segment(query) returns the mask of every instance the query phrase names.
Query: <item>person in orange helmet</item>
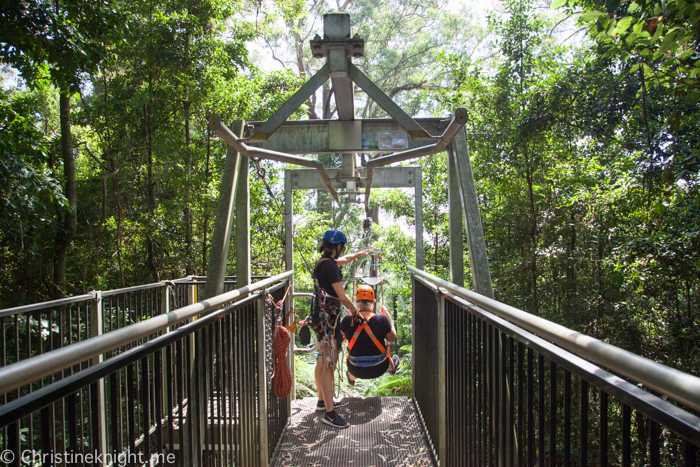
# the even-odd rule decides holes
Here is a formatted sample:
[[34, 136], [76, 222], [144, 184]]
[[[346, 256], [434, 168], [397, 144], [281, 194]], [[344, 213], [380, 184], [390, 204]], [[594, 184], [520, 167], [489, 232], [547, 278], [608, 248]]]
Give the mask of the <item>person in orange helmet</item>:
[[398, 354], [391, 357], [387, 343], [395, 342], [397, 338], [396, 329], [386, 308], [382, 306], [379, 314], [374, 314], [375, 302], [375, 293], [372, 287], [368, 285], [362, 285], [358, 287], [356, 298], [356, 306], [359, 316], [346, 315], [341, 322], [341, 329], [345, 337], [349, 341], [347, 363], [348, 369], [346, 373], [349, 384], [353, 385], [357, 378], [370, 379], [379, 377], [389, 369], [390, 373], [394, 374], [398, 368], [399, 362]]

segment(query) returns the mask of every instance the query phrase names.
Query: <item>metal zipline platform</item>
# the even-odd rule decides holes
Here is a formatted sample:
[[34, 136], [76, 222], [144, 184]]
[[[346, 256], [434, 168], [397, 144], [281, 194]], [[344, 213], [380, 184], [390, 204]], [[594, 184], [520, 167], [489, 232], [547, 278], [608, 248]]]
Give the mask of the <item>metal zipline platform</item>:
[[271, 467], [333, 466], [384, 467], [409, 466], [434, 466], [428, 442], [412, 400], [402, 397], [371, 397], [367, 398], [344, 398], [336, 411], [351, 424], [350, 428], [339, 430], [321, 422], [323, 411], [316, 411], [316, 397], [292, 401], [292, 412], [290, 422], [281, 439], [271, 463]]

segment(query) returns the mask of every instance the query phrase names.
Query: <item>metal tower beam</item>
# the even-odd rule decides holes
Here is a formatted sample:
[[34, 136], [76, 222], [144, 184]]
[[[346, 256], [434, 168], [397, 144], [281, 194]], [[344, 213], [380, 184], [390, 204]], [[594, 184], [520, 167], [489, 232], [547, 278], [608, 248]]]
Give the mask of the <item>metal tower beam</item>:
[[327, 63], [314, 75], [272, 115], [247, 141], [267, 141], [270, 136], [321, 86], [328, 80], [330, 65]]
[[[204, 299], [220, 295], [223, 291], [224, 281], [228, 256], [230, 236], [233, 220], [233, 213], [237, 189], [240, 154], [234, 149], [229, 147], [223, 171], [217, 208], [217, 213], [210, 251], [209, 264], [207, 274], [207, 282], [205, 286]], [[245, 121], [237, 120], [231, 124], [232, 130], [242, 136], [245, 126]]]
[[340, 204], [336, 191], [332, 184], [324, 166], [322, 162], [318, 160], [309, 159], [288, 154], [248, 146], [227, 128], [221, 124], [220, 117], [216, 114], [211, 114], [209, 118], [209, 128], [213, 131], [228, 144], [239, 152], [250, 157], [256, 157], [262, 159], [266, 159], [315, 168], [319, 173], [326, 184], [336, 202]]
[[449, 239], [450, 263], [450, 282], [463, 287], [464, 285], [464, 254], [462, 204], [459, 187], [461, 182], [456, 166], [456, 161], [451, 151], [448, 151], [448, 177], [449, 181], [448, 190]]
[[489, 298], [493, 298], [493, 292], [486, 246], [475, 187], [466, 138], [466, 131], [462, 130], [458, 132], [452, 144], [452, 150], [448, 153], [454, 160], [455, 171], [459, 182], [459, 191], [466, 229], [470, 264], [474, 291]]
[[[268, 141], [249, 144], [256, 147], [293, 154], [352, 154], [360, 152], [369, 154], [374, 153], [385, 153], [396, 149], [380, 147], [377, 141], [381, 135], [398, 134], [407, 142], [407, 149], [423, 147], [433, 144], [444, 131], [450, 120], [435, 118], [423, 118], [415, 120], [434, 138], [428, 139], [416, 139], [410, 138], [402, 126], [391, 119], [357, 119], [352, 124], [359, 126], [360, 136], [357, 141], [346, 141], [347, 145], [341, 146], [337, 144], [338, 130], [352, 123], [338, 120], [316, 120], [288, 121], [281, 125]], [[249, 122], [254, 128], [253, 133], [266, 122]]]
[[433, 137], [429, 134], [411, 117], [407, 114], [369, 78], [365, 75], [352, 63], [348, 63], [348, 76], [371, 98], [408, 132], [412, 139], [433, 139]]
[[373, 172], [375, 168], [388, 165], [397, 162], [403, 161], [434, 154], [445, 150], [460, 129], [462, 129], [467, 120], [467, 111], [463, 108], [458, 108], [448, 126], [440, 137], [438, 138], [436, 143], [421, 148], [411, 149], [380, 157], [373, 159], [367, 163], [366, 170], [367, 168], [365, 195], [365, 209], [367, 210], [371, 188], [373, 181]]

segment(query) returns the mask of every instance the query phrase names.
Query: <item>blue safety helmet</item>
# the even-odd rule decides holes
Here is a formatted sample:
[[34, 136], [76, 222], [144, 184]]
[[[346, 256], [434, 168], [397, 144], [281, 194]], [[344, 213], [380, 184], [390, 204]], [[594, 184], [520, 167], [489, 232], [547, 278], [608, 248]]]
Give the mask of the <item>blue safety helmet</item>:
[[347, 239], [344, 233], [337, 229], [330, 229], [325, 232], [323, 237], [323, 241], [335, 244], [343, 243], [343, 244], [347, 243]]

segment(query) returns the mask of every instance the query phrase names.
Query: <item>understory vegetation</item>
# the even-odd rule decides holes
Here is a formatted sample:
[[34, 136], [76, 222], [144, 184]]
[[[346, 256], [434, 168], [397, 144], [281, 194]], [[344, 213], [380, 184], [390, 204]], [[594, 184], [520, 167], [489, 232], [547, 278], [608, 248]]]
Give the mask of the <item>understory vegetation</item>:
[[[333, 11], [350, 12], [354, 31], [367, 40], [365, 56], [354, 63], [412, 116], [445, 116], [462, 106], [468, 110], [467, 134], [495, 293], [498, 300], [689, 373], [700, 374], [700, 55], [700, 4], [683, 0], [553, 0], [506, 0], [480, 21], [480, 13], [442, 0], [364, 0], [337, 2], [217, 0], [124, 0], [55, 2], [3, 1], [0, 41], [3, 85], [0, 96], [0, 307], [5, 308], [49, 299], [207, 273], [216, 206], [226, 152], [225, 144], [208, 131], [207, 115], [218, 112], [224, 122], [265, 120], [324, 63], [312, 57], [307, 41], [322, 30], [321, 14]], [[380, 298], [395, 319], [399, 341], [391, 348], [404, 359], [400, 373], [349, 387], [342, 372], [340, 394], [410, 395], [411, 305], [408, 265], [415, 261], [415, 229], [424, 229], [425, 270], [449, 280], [447, 161], [444, 153], [409, 162], [423, 170], [423, 225], [415, 225], [413, 192], [383, 189], [371, 192], [380, 217], [374, 231], [388, 281]], [[251, 161], [251, 269], [254, 276], [284, 272], [283, 176], [284, 164]], [[351, 238], [349, 252], [359, 248], [364, 211], [358, 203], [335, 206], [327, 192], [294, 192], [296, 290], [312, 290], [308, 267], [315, 261], [317, 243], [326, 228], [341, 228]], [[295, 119], [336, 118], [330, 81], [294, 114]], [[297, 355], [297, 396], [314, 396], [313, 361]], [[384, 118], [387, 114], [357, 89], [356, 115], [363, 118]], [[339, 167], [341, 156], [320, 155], [326, 166]], [[297, 320], [303, 319], [308, 304], [297, 303]], [[236, 253], [231, 250], [227, 270], [235, 271]], [[464, 269], [470, 284], [467, 250]]]

